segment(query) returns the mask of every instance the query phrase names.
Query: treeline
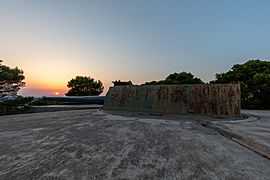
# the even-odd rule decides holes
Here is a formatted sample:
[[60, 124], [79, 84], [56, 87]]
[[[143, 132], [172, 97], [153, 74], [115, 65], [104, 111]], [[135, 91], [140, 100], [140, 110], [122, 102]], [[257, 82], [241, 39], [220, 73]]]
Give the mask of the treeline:
[[[229, 83], [241, 83], [241, 102], [242, 108], [259, 109], [270, 109], [270, 62], [257, 59], [258, 60], [250, 60], [243, 64], [237, 64], [233, 65], [231, 69], [227, 72], [221, 73], [217, 73], [214, 80], [208, 83], [220, 83], [224, 84]], [[12, 96], [16, 95], [18, 91], [21, 87], [25, 85], [23, 71], [16, 67], [15, 68], [11, 68], [2, 64], [2, 60], [0, 60], [0, 105], [3, 104], [3, 100], [1, 103], [1, 98], [8, 96]], [[84, 96], [99, 95], [103, 92], [104, 88], [103, 84], [100, 80], [96, 80], [88, 76], [76, 76], [76, 78], [70, 80], [67, 85], [70, 90], [65, 94], [68, 96]], [[166, 77], [164, 80], [147, 82], [143, 85], [178, 84], [201, 84], [205, 83], [199, 78], [188, 72], [181, 72], [179, 73], [173, 73]], [[114, 81], [114, 85], [131, 85], [133, 82], [128, 82]]]
[[237, 64], [232, 67], [228, 72], [216, 74], [216, 79], [210, 83], [241, 83], [241, 102], [242, 108], [259, 109], [270, 109], [270, 62], [268, 61], [254, 60], [250, 60], [243, 64]]
[[[215, 80], [208, 82], [214, 84], [239, 83], [240, 83], [241, 87], [241, 104], [242, 108], [255, 109], [270, 109], [270, 61], [263, 61], [256, 59], [258, 60], [250, 60], [243, 64], [235, 64], [228, 72], [222, 73], [217, 73], [215, 76]], [[193, 74], [185, 72], [179, 73], [174, 73], [165, 78], [165, 80], [157, 81], [146, 82], [145, 85], [173, 84], [200, 84], [205, 83], [199, 78], [194, 76]]]
[[158, 85], [165, 84], [163, 85], [178, 84], [202, 84], [204, 83], [200, 78], [194, 77], [194, 75], [188, 72], [182, 72], [180, 73], [175, 73], [171, 74], [167, 77], [164, 79], [166, 80], [156, 81], [147, 82], [143, 85]]

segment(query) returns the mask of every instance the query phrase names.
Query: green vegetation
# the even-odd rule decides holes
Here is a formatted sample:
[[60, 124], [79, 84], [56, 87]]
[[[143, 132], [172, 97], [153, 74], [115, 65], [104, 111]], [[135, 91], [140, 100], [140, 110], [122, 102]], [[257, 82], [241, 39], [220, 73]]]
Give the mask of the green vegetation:
[[31, 102], [32, 102], [34, 98], [33, 97], [29, 97], [17, 96], [13, 99], [9, 99], [0, 101], [0, 115], [14, 114], [25, 113], [29, 113], [30, 111], [30, 110], [29, 106]]
[[0, 60], [0, 114], [10, 114], [19, 113], [23, 113], [28, 110], [27, 109], [25, 105], [30, 103], [33, 99], [33, 97], [27, 97], [17, 96], [17, 94], [21, 87], [22, 87], [26, 84], [23, 81], [25, 78], [23, 74], [23, 71], [17, 67], [13, 68], [7, 66], [2, 64], [3, 60]]
[[236, 83], [241, 82], [241, 102], [242, 108], [265, 108], [270, 109], [270, 62], [268, 61], [254, 60], [250, 60], [243, 64], [237, 64], [232, 67], [228, 72], [224, 73], [216, 74], [216, 80], [209, 83]]
[[33, 100], [30, 105], [37, 106], [47, 105], [47, 102], [45, 100], [45, 96], [44, 96], [40, 98], [38, 98]]
[[102, 83], [100, 80], [96, 81], [96, 80], [90, 77], [84, 76], [76, 76], [76, 78], [69, 81], [67, 85], [68, 88], [72, 88], [66, 93], [66, 96], [94, 96], [99, 95], [103, 92], [104, 88]]
[[57, 100], [58, 99], [53, 100], [49, 99], [45, 96], [42, 96], [44, 97], [34, 99], [30, 104], [32, 106], [39, 106], [54, 105], [68, 105], [75, 104], [77, 103], [67, 101]]
[[46, 96], [42, 96], [44, 97], [38, 98], [33, 100], [30, 105], [35, 106], [41, 106], [54, 104], [56, 103], [51, 102], [47, 100], [46, 101]]
[[18, 91], [19, 91], [20, 87], [24, 86], [25, 84], [26, 83], [22, 81], [26, 78], [23, 75], [23, 71], [17, 67], [13, 68], [11, 68], [1, 63], [4, 61], [0, 60], [0, 97], [9, 96], [16, 96]]
[[14, 106], [12, 107], [20, 106], [24, 106], [28, 104], [28, 105], [35, 99], [32, 97], [26, 97], [20, 96], [16, 96], [16, 98], [12, 99], [5, 100], [0, 102], [0, 105], [5, 106], [11, 107]]
[[165, 80], [157, 81], [146, 82], [145, 85], [152, 85], [171, 84], [202, 84], [204, 83], [200, 78], [194, 77], [194, 75], [188, 72], [181, 72], [179, 73], [174, 73], [169, 75]]

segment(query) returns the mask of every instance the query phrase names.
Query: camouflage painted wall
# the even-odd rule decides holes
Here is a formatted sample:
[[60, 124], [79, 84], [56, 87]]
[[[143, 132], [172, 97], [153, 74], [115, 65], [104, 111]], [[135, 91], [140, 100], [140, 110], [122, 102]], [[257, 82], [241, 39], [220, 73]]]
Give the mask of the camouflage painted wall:
[[167, 113], [189, 113], [210, 115], [223, 116], [240, 116], [240, 84], [197, 84], [193, 85], [153, 85], [131, 86], [117, 86], [110, 88], [105, 99], [104, 105], [104, 109], [113, 110], [142, 111], [146, 112]]

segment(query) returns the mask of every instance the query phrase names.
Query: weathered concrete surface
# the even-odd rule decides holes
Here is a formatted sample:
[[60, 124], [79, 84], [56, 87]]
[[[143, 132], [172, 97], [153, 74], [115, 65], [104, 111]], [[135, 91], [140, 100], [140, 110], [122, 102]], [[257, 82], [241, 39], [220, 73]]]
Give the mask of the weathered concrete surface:
[[[251, 149], [270, 159], [270, 111], [256, 110], [242, 110], [242, 113], [250, 115], [251, 117], [245, 120], [224, 121], [220, 121], [212, 122], [210, 126], [208, 127], [211, 127], [225, 136]], [[252, 118], [252, 116], [255, 117], [257, 118]]]
[[106, 111], [90, 110], [79, 110], [75, 111], [67, 111], [5, 116], [0, 116], [0, 179], [89, 179], [270, 179], [270, 161], [256, 153], [224, 137], [212, 130], [192, 123], [196, 116], [176, 116], [172, 115], [164, 116], [147, 116], [143, 114], [135, 114], [126, 112], [119, 114]]
[[189, 113], [210, 115], [219, 116], [223, 116], [240, 117], [240, 84], [190, 84], [188, 85], [153, 85], [131, 86], [117, 86], [110, 88], [106, 96], [104, 104], [104, 109], [113, 110], [143, 111], [147, 112], [170, 113], [183, 113], [181, 114]]

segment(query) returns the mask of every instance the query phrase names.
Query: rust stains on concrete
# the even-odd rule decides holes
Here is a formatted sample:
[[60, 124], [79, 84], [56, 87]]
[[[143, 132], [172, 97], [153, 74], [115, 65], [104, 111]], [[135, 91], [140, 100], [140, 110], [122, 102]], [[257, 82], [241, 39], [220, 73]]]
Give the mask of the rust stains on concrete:
[[117, 110], [143, 111], [146, 112], [169, 113], [179, 113], [183, 114], [188, 113], [221, 116], [240, 116], [240, 84], [190, 84], [188, 85], [153, 85], [131, 86], [118, 86], [111, 88], [107, 94], [104, 104], [104, 109]]

